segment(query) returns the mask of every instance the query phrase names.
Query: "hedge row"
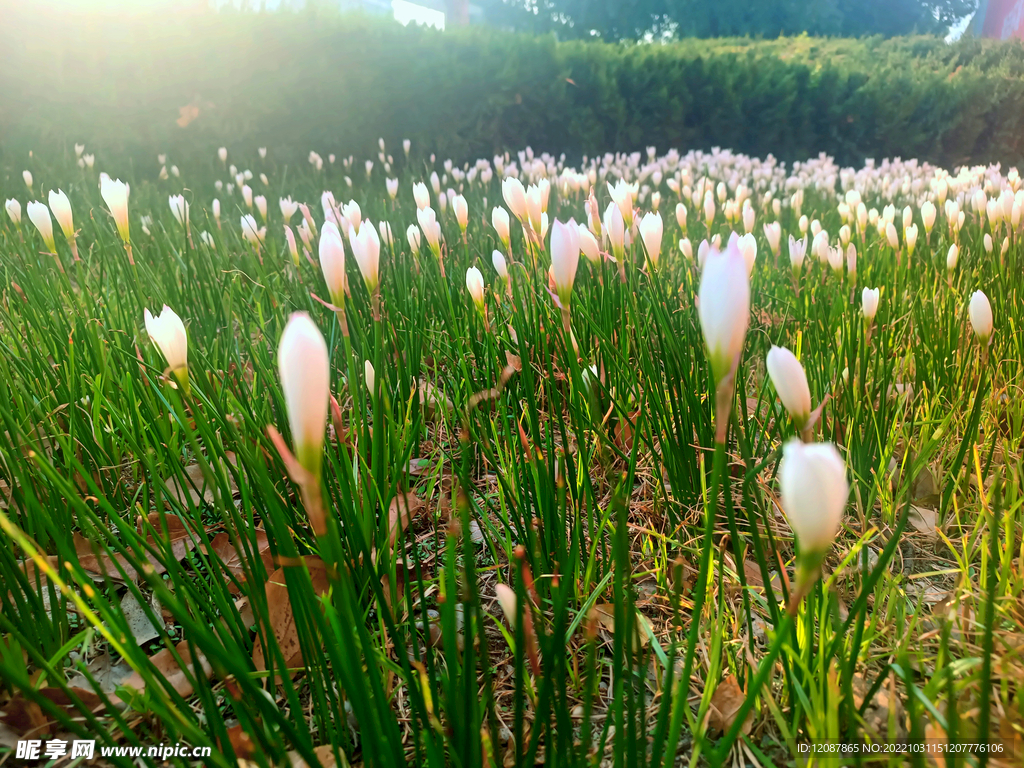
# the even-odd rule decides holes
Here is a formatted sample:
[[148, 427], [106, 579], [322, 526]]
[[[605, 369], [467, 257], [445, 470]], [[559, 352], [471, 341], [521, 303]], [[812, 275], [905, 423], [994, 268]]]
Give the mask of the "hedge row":
[[[171, 18], [66, 17], [36, 29], [27, 9], [12, 3], [0, 33], [0, 153], [11, 154], [84, 140], [95, 151], [152, 162], [152, 152], [169, 151], [177, 159], [227, 143], [237, 148], [269, 145], [300, 158], [310, 150], [367, 156], [381, 135], [394, 147], [406, 136], [421, 150], [465, 160], [524, 145], [568, 155], [656, 147], [703, 148], [718, 146], [792, 161], [827, 151], [845, 163], [858, 163], [865, 157], [912, 156], [950, 166], [966, 162], [1021, 161], [1024, 120], [1024, 48], [1019, 44], [969, 40], [951, 46], [936, 38], [826, 40], [801, 37], [766, 41], [730, 40], [624, 45], [513, 35], [485, 27], [442, 32], [402, 27], [388, 20], [298, 13], [184, 13]], [[176, 122], [188, 104], [199, 111], [185, 128]]]

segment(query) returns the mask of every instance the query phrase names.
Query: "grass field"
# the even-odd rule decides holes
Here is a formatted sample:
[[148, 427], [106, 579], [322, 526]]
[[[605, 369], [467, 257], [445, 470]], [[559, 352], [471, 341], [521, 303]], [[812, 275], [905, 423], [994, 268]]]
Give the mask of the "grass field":
[[905, 160], [843, 170], [824, 157], [788, 167], [723, 151], [586, 158], [578, 168], [530, 150], [461, 166], [384, 144], [370, 160], [316, 155], [288, 164], [270, 151], [183, 161], [158, 157], [122, 185], [101, 176], [105, 158], [40, 150], [4, 175], [0, 261], [0, 765], [22, 765], [26, 741], [93, 739], [103, 765], [158, 764], [157, 759], [100, 754], [101, 748], [178, 744], [212, 747], [210, 757], [173, 759], [177, 765], [616, 766], [844, 764], [1019, 765], [1024, 758], [1024, 559], [1021, 462], [1024, 445], [1024, 246], [1019, 238], [1024, 189], [1015, 168], [940, 169]]

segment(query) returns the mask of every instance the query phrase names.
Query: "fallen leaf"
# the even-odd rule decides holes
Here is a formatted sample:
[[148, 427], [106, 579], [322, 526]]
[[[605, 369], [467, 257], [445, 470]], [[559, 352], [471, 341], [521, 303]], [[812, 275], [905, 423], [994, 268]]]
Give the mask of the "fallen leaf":
[[392, 499], [388, 512], [390, 536], [388, 544], [393, 548], [398, 537], [406, 530], [414, 515], [425, 503], [414, 494], [410, 493], [400, 493]]
[[[333, 746], [329, 744], [314, 748], [314, 754], [321, 768], [334, 768], [337, 764], [334, 754]], [[288, 752], [289, 768], [311, 768], [309, 764], [303, 759], [298, 751], [293, 750]]]
[[[183, 698], [187, 698], [192, 694], [194, 687], [188, 676], [196, 674], [195, 664], [187, 641], [181, 641], [175, 648], [186, 668], [188, 673], [176, 661], [171, 649], [165, 648], [149, 658], [149, 662], [154, 668], [154, 676], [158, 678], [163, 677], [170, 686]], [[139, 672], [134, 672], [122, 682], [122, 686], [143, 692], [147, 686]], [[204, 655], [198, 654], [197, 658], [199, 669], [207, 680], [212, 676], [212, 667]]]
[[[115, 662], [114, 657], [107, 651], [92, 658], [86, 665], [86, 669], [93, 679], [101, 692], [109, 694], [114, 692], [133, 672], [130, 666], [122, 660]], [[69, 686], [87, 689], [91, 689], [93, 685], [83, 672], [76, 672], [68, 681]]]
[[[614, 604], [606, 603], [597, 603], [591, 609], [591, 614], [605, 630], [613, 634], [615, 633], [615, 609]], [[650, 623], [637, 610], [636, 614], [636, 633], [634, 639], [634, 647], [646, 647], [649, 643], [649, 635], [644, 630], [644, 625]]]
[[[279, 568], [269, 577], [265, 586], [268, 609], [268, 617], [269, 629], [276, 639], [281, 651], [286, 667], [293, 668], [303, 665], [298, 629], [290, 602], [284, 568]], [[305, 563], [309, 570], [314, 593], [318, 596], [323, 595], [329, 586], [326, 567], [319, 558], [310, 557], [305, 559]], [[261, 637], [258, 636], [254, 645], [253, 660], [256, 671], [266, 671], [266, 660]]]
[[[21, 736], [37, 738], [42, 734], [50, 732], [50, 725], [56, 723], [38, 704], [24, 697], [21, 693], [17, 693], [12, 699], [5, 704], [0, 720], [9, 726]], [[73, 717], [81, 714], [72, 702], [70, 696], [61, 689], [54, 687], [47, 687], [37, 690], [38, 694], [44, 697]], [[76, 696], [88, 711], [94, 711], [103, 706], [101, 699], [95, 693], [79, 688], [68, 688]]]
[[[120, 553], [95, 552], [93, 543], [76, 532], [72, 538], [82, 569], [108, 577], [114, 581], [137, 580], [138, 573], [133, 565]], [[179, 561], [199, 543], [197, 538], [178, 516], [170, 514], [163, 515], [166, 522], [166, 535], [161, 520], [161, 514], [153, 512], [148, 515], [148, 523], [152, 530], [145, 538], [150, 546], [160, 550], [169, 544], [171, 553], [175, 560]], [[145, 552], [147, 560], [155, 573], [164, 573], [168, 568], [149, 552]], [[120, 564], [126, 574], [124, 578], [114, 563]], [[159, 544], [154, 537], [153, 532], [160, 534]]]
[[[745, 694], [739, 685], [735, 675], [732, 675], [720, 682], [711, 698], [711, 707], [709, 711], [709, 728], [723, 732], [727, 731], [733, 724], [745, 699]], [[751, 709], [742, 725], [740, 731], [743, 735], [749, 734], [753, 720], [753, 712]]]
[[[246, 579], [245, 569], [246, 557], [235, 547], [228, 533], [223, 532], [212, 538], [209, 551], [220, 559], [226, 571], [243, 583]], [[255, 537], [255, 551], [262, 561], [265, 570], [269, 574], [273, 569], [273, 558], [268, 537], [264, 530], [255, 529], [253, 533]], [[252, 542], [246, 533], [239, 536], [241, 546], [244, 551], [252, 552]], [[233, 592], [237, 592], [238, 588], [233, 583], [229, 586]]]
[[911, 505], [908, 519], [911, 526], [919, 533], [923, 534], [930, 539], [938, 539], [938, 513], [934, 510], [922, 507]]
[[253, 757], [256, 753], [257, 746], [248, 732], [246, 732], [241, 723], [231, 727], [227, 731], [227, 736], [238, 760], [247, 760]]
[[[186, 479], [185, 483], [180, 482], [178, 476], [173, 476], [165, 481], [166, 490], [169, 497], [179, 502], [182, 506], [186, 506], [189, 499], [197, 506], [202, 502], [212, 505], [216, 501], [213, 487], [207, 485], [206, 479], [198, 463], [194, 463], [183, 468]], [[238, 490], [231, 472], [226, 472], [227, 479], [232, 495], [236, 494]], [[237, 461], [236, 455], [229, 451], [225, 455], [230, 465], [237, 466]], [[211, 464], [211, 469], [215, 468]]]
[[160, 636], [160, 631], [166, 627], [158, 605], [152, 605], [152, 610], [156, 617], [157, 624], [153, 623], [133, 593], [129, 590], [121, 601], [121, 612], [137, 645], [142, 645]]

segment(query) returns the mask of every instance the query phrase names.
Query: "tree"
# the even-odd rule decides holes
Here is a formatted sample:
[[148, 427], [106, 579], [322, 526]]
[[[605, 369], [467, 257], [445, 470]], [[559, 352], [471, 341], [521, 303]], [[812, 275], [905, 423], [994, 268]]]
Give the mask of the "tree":
[[918, 33], [945, 34], [951, 24], [973, 12], [978, 0], [479, 0], [488, 21], [499, 26], [538, 33], [555, 32], [561, 37], [597, 37], [608, 40], [640, 39], [665, 36], [692, 37], [754, 36], [770, 37], [799, 34], [853, 36], [877, 35], [890, 36]]

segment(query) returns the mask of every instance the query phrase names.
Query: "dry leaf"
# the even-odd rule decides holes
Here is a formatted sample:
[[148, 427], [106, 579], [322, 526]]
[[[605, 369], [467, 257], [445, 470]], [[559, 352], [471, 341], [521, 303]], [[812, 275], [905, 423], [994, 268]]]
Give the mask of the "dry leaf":
[[[87, 663], [86, 668], [101, 692], [109, 694], [113, 693], [133, 672], [130, 666], [122, 660], [115, 662], [113, 657], [108, 651], [94, 657]], [[92, 688], [92, 684], [86, 676], [80, 672], [76, 672], [68, 681], [68, 686], [86, 689]]]
[[[720, 682], [711, 698], [711, 707], [709, 713], [709, 728], [723, 732], [727, 731], [733, 724], [745, 699], [745, 694], [739, 685], [735, 675], [732, 675]], [[740, 730], [741, 734], [745, 735], [750, 733], [753, 720], [753, 711], [751, 710], [748, 714]]]
[[[333, 746], [329, 744], [314, 748], [314, 754], [321, 768], [334, 768], [337, 764], [334, 755]], [[289, 768], [311, 768], [309, 764], [303, 759], [298, 751], [293, 750], [288, 752]]]
[[153, 605], [152, 609], [157, 621], [156, 626], [147, 615], [145, 610], [130, 590], [121, 601], [121, 612], [138, 646], [160, 636], [160, 631], [166, 627], [158, 605]]
[[[207, 485], [206, 479], [198, 463], [194, 463], [184, 468], [186, 480], [183, 484], [176, 475], [165, 481], [166, 490], [169, 497], [179, 502], [182, 506], [186, 506], [189, 499], [198, 506], [202, 501], [212, 505], [215, 501], [215, 496], [213, 488]], [[231, 493], [235, 494], [238, 490], [231, 473], [227, 472], [227, 479]], [[229, 463], [236, 467], [237, 459], [233, 452], [228, 451], [225, 455]]]
[[[225, 569], [240, 582], [244, 582], [246, 578], [245, 569], [245, 556], [234, 546], [228, 533], [223, 532], [211, 539], [210, 553], [217, 556], [221, 561]], [[270, 544], [266, 531], [259, 529], [254, 529], [256, 553], [262, 561], [265, 569], [269, 574], [273, 569], [273, 557], [270, 551]], [[251, 552], [252, 542], [245, 533], [239, 536], [242, 549]], [[231, 583], [231, 592], [237, 592], [238, 588]]]
[[[148, 524], [160, 537], [159, 544], [151, 531], [145, 538], [150, 546], [162, 550], [164, 545], [170, 544], [171, 553], [175, 560], [179, 561], [198, 544], [198, 539], [178, 516], [170, 514], [163, 515], [166, 522], [166, 533], [159, 513], [148, 514]], [[118, 553], [103, 553], [95, 554], [92, 542], [75, 532], [73, 540], [81, 567], [88, 571], [106, 576], [115, 581], [125, 581], [114, 562], [122, 566], [128, 579], [134, 582], [138, 577], [138, 573], [125, 557]], [[150, 553], [145, 552], [148, 562], [155, 573], [164, 573], [168, 568]]]
[[[188, 698], [194, 689], [188, 675], [196, 675], [195, 665], [187, 641], [182, 641], [175, 648], [188, 670], [188, 674], [178, 664], [169, 648], [165, 648], [148, 659], [155, 669], [156, 677], [163, 676], [171, 687], [183, 698]], [[146, 686], [142, 677], [138, 672], [133, 672], [121, 685], [143, 692]], [[199, 654], [197, 660], [202, 673], [208, 680], [212, 675], [212, 667], [204, 655]]]
[[[591, 617], [597, 620], [604, 629], [613, 634], [615, 633], [615, 608], [613, 603], [596, 603], [591, 610]], [[634, 648], [647, 646], [650, 639], [648, 633], [644, 631], [644, 624], [649, 625], [649, 621], [637, 610], [636, 614], [636, 634], [633, 642]]]
[[[287, 668], [294, 668], [303, 665], [298, 629], [290, 602], [284, 568], [279, 568], [269, 577], [265, 586], [268, 609], [269, 629], [276, 638]], [[309, 570], [314, 592], [317, 596], [324, 595], [329, 585], [326, 567], [319, 558], [305, 558], [305, 563]], [[254, 667], [259, 671], [266, 671], [266, 660], [261, 637], [257, 637], [253, 652]]]
[[[50, 725], [56, 723], [36, 703], [27, 699], [18, 693], [9, 701], [5, 703], [0, 719], [22, 737], [39, 738], [40, 735], [50, 732]], [[71, 716], [80, 715], [79, 711], [73, 704], [71, 699], [61, 688], [47, 687], [37, 690], [38, 694], [48, 699]], [[89, 711], [96, 711], [103, 706], [101, 699], [95, 693], [79, 688], [70, 688], [70, 690], [83, 704]]]
[[400, 493], [392, 499], [388, 512], [390, 536], [388, 544], [393, 548], [397, 539], [407, 528], [416, 512], [423, 507], [423, 501], [412, 493]]
[[912, 505], [910, 509], [908, 520], [911, 526], [918, 532], [925, 535], [929, 539], [938, 539], [938, 513], [934, 510]]

